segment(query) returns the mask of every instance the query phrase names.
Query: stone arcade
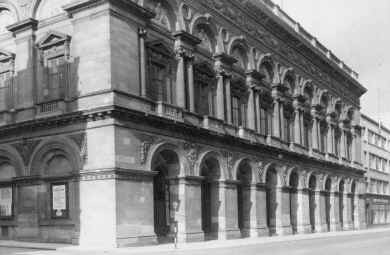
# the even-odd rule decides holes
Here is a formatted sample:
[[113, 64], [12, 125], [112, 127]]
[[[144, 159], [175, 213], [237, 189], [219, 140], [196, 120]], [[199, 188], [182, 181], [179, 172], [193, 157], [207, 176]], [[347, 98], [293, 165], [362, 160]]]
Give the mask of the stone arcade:
[[180, 242], [356, 229], [364, 228], [364, 173], [361, 162], [360, 96], [367, 90], [357, 81], [357, 74], [270, 1], [218, 0], [183, 1], [179, 0], [48, 0], [16, 1], [2, 0], [0, 6], [0, 53], [0, 222], [2, 239], [9, 239], [111, 246], [138, 245], [172, 241], [175, 228]]

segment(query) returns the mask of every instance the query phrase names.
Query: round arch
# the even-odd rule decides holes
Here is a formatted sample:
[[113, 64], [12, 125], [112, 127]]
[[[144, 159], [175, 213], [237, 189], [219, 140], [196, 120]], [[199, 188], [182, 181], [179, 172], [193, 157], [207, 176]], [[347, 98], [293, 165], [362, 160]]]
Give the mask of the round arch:
[[166, 151], [170, 151], [175, 154], [176, 154], [178, 162], [179, 167], [178, 172], [178, 176], [183, 176], [187, 173], [184, 172], [185, 167], [184, 166], [184, 162], [182, 153], [178, 146], [171, 143], [164, 142], [155, 145], [152, 147], [147, 158], [148, 159], [146, 164], [148, 170], [152, 171], [155, 166], [157, 159], [160, 155], [160, 153]]
[[256, 64], [256, 68], [258, 72], [259, 72], [266, 77], [264, 78], [266, 82], [271, 83], [273, 82], [275, 75], [275, 64], [271, 54], [261, 54]]
[[244, 166], [248, 168], [246, 169], [250, 168], [250, 174], [251, 180], [250, 178], [250, 183], [256, 183], [259, 181], [255, 172], [255, 168], [254, 164], [251, 159], [245, 157], [236, 161], [236, 162], [233, 169], [233, 173], [232, 175], [234, 180], [238, 180], [238, 176], [240, 171], [240, 168]]
[[213, 151], [205, 151], [199, 156], [198, 163], [196, 167], [195, 174], [197, 176], [202, 176], [202, 168], [207, 160], [210, 159], [215, 163], [218, 164], [219, 172], [217, 173], [218, 179], [223, 179], [227, 178], [228, 174], [224, 172], [222, 167], [223, 157], [219, 152]]
[[72, 171], [79, 171], [82, 167], [82, 160], [80, 156], [80, 150], [76, 143], [71, 140], [67, 138], [63, 137], [55, 137], [43, 141], [39, 144], [33, 153], [30, 160], [28, 170], [29, 175], [45, 175], [49, 174], [45, 172], [45, 166], [52, 158], [59, 157], [68, 160]]
[[24, 176], [27, 174], [23, 159], [16, 149], [10, 146], [6, 145], [2, 145], [1, 147], [0, 145], [0, 164], [8, 164], [14, 167], [15, 169], [15, 175], [18, 176]]
[[242, 36], [236, 36], [234, 37], [233, 37], [228, 45], [227, 50], [228, 55], [232, 56], [236, 58], [238, 62], [235, 64], [238, 64], [242, 69], [246, 70], [248, 66], [249, 60], [249, 53], [250, 49], [247, 43], [245, 38]]

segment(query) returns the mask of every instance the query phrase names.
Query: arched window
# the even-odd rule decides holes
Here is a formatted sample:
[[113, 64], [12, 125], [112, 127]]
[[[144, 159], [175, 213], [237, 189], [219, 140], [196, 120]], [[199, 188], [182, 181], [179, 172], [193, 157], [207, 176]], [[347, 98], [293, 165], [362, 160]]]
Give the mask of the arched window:
[[195, 29], [195, 34], [200, 40], [201, 38], [201, 42], [199, 45], [200, 48], [210, 53], [213, 53], [215, 50], [215, 39], [213, 34], [211, 30], [207, 24], [200, 23], [202, 24], [198, 24]]
[[175, 76], [174, 72], [175, 68], [175, 62], [174, 55], [171, 49], [162, 42], [153, 42], [147, 44], [147, 54], [148, 66], [149, 80], [147, 92], [149, 98], [156, 101], [161, 101], [170, 104], [174, 104], [175, 92]]
[[8, 32], [7, 27], [8, 26], [15, 23], [17, 20], [14, 14], [8, 9], [0, 6], [0, 34]]
[[273, 76], [274, 76], [272, 64], [268, 61], [264, 61], [260, 66], [259, 69], [260, 74], [264, 77], [263, 80], [263, 82], [267, 85], [271, 85], [271, 84], [273, 80]]
[[238, 45], [237, 45], [233, 47], [231, 51], [231, 55], [238, 61], [234, 65], [242, 70], [246, 70], [248, 61], [247, 54], [245, 50], [242, 46]]
[[233, 79], [231, 85], [231, 104], [232, 124], [237, 127], [241, 126], [242, 127], [246, 127], [247, 125], [246, 115], [247, 103], [247, 99], [245, 81], [241, 79], [237, 78], [239, 79]]
[[206, 115], [216, 117], [216, 108], [217, 110], [216, 101], [216, 83], [215, 76], [214, 72], [209, 64], [205, 63], [195, 64], [194, 68], [195, 96], [195, 106], [196, 112], [202, 115]]

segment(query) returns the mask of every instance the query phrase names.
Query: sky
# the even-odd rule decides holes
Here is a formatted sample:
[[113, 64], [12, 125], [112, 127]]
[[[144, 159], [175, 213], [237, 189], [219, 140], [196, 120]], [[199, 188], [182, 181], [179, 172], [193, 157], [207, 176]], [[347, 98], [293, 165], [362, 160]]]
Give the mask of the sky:
[[390, 129], [390, 0], [274, 0], [274, 2], [280, 5], [285, 12], [298, 22], [324, 45], [354, 70], [359, 73], [359, 82], [369, 90], [362, 98], [361, 103], [361, 112], [376, 120], [380, 120]]

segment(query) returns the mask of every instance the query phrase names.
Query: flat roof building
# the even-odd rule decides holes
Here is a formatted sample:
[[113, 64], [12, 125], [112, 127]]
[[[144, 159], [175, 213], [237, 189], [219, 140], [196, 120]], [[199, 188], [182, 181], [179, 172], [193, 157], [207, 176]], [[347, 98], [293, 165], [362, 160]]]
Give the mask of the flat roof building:
[[37, 241], [112, 246], [137, 245], [172, 241], [176, 235], [180, 242], [357, 229], [365, 228], [364, 173], [361, 157], [360, 98], [367, 90], [358, 82], [356, 73], [271, 1], [163, 0], [66, 0], [3, 1], [0, 6], [0, 71], [0, 238]]

